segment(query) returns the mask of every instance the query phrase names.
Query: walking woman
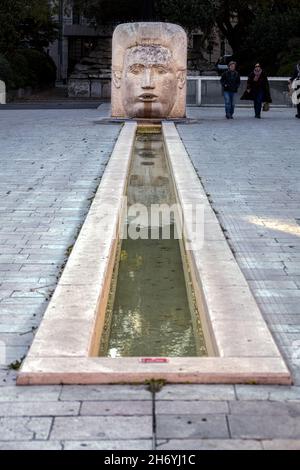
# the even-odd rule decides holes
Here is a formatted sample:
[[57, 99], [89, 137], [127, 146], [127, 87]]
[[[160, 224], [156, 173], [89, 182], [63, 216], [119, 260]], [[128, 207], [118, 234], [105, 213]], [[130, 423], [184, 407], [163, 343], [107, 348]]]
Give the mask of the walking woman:
[[248, 78], [247, 84], [247, 88], [241, 99], [247, 100], [248, 99], [253, 100], [255, 113], [255, 118], [261, 118], [261, 112], [263, 103], [272, 103], [270, 92], [269, 82], [266, 74], [259, 63], [256, 63], [254, 69], [250, 74]]

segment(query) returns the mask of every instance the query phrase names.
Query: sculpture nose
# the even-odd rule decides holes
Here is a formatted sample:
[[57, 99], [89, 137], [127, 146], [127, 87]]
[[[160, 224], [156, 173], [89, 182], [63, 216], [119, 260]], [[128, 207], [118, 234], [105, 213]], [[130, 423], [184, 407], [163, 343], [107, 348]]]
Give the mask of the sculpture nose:
[[142, 81], [142, 85], [141, 85], [143, 89], [151, 89], [155, 88], [155, 86], [153, 82], [151, 71], [150, 69], [145, 69], [143, 74]]

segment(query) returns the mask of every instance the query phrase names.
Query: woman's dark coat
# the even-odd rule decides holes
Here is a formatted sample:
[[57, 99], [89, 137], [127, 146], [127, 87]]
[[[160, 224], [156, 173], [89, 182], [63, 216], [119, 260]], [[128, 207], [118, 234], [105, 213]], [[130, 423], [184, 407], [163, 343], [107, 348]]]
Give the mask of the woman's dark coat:
[[[264, 95], [263, 101], [268, 103], [272, 103], [272, 99], [270, 94], [270, 90], [269, 83], [267, 76], [263, 70], [257, 82], [254, 80], [255, 76], [254, 72], [251, 73], [248, 78], [247, 84], [247, 88], [243, 95], [241, 96], [241, 100], [254, 100], [255, 93], [260, 89], [264, 90], [263, 91]], [[250, 92], [246, 91], [250, 88]]]

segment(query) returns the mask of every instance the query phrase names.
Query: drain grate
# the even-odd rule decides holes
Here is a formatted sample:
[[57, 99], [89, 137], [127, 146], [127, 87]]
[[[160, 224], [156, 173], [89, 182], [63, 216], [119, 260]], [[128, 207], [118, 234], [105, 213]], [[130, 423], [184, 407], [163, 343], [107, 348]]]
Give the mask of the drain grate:
[[154, 162], [150, 162], [146, 161], [147, 162], [141, 162], [141, 164], [147, 166], [154, 165]]

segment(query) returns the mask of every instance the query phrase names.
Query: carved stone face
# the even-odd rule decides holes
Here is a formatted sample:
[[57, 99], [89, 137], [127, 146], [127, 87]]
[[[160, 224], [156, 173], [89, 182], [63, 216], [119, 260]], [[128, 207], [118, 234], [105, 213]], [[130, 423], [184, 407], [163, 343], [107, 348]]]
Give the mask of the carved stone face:
[[124, 65], [122, 77], [121, 89], [123, 106], [128, 117], [161, 117], [168, 116], [174, 105], [177, 93], [178, 80], [174, 63], [171, 52], [168, 48], [160, 46], [138, 46], [127, 49], [124, 61]]
[[185, 116], [186, 90], [187, 37], [185, 32], [180, 26], [168, 23], [153, 22], [124, 23], [117, 26], [113, 35], [111, 112], [113, 117], [148, 118], [177, 118]]

